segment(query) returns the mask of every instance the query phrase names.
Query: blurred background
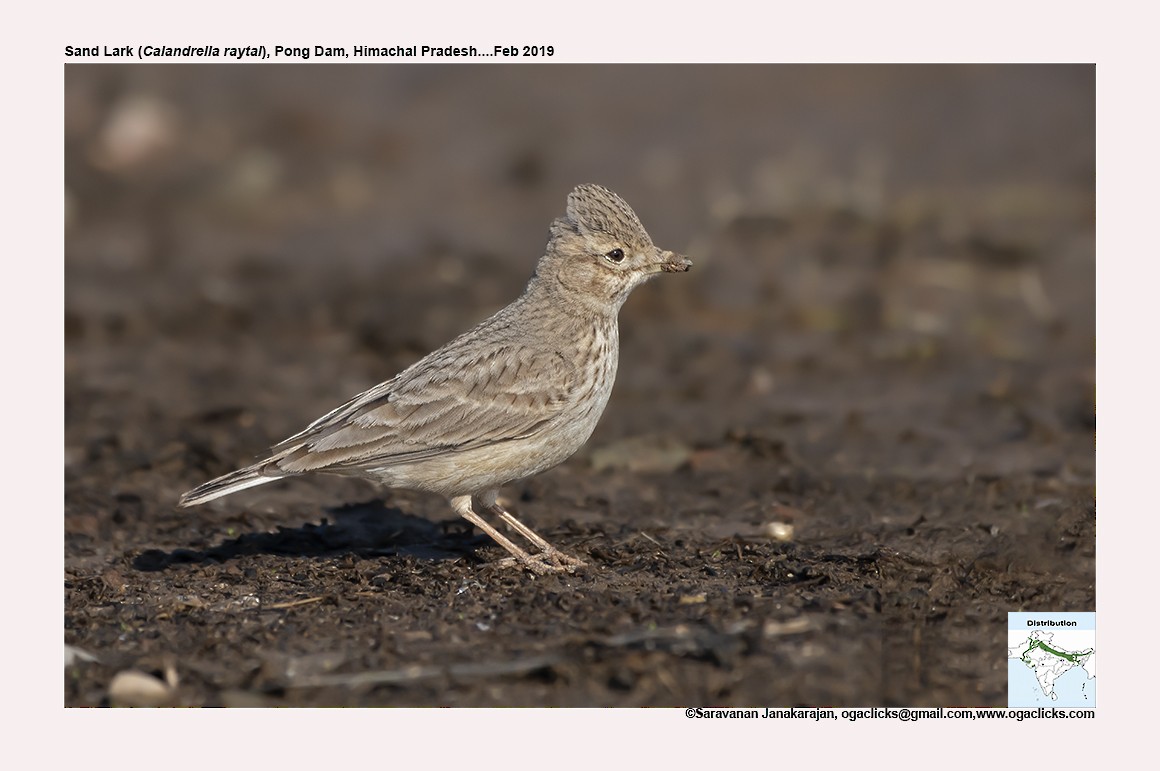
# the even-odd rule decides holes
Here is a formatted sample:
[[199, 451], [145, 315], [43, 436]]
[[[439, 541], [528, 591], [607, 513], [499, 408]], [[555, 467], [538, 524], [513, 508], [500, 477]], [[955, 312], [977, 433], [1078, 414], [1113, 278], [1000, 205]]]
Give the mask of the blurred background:
[[[791, 525], [792, 542], [829, 552], [884, 544], [925, 564], [893, 597], [946, 593], [946, 607], [974, 607], [990, 620], [1009, 609], [1094, 609], [1094, 66], [324, 65], [67, 66], [65, 81], [66, 560], [70, 575], [135, 575], [129, 564], [144, 549], [189, 546], [189, 529], [225, 527], [225, 512], [173, 513], [180, 492], [244, 463], [348, 397], [388, 377], [514, 299], [522, 290], [573, 185], [596, 181], [631, 203], [658, 245], [690, 255], [693, 272], [663, 277], [634, 293], [621, 315], [622, 361], [611, 405], [587, 448], [564, 468], [519, 486], [512, 494], [538, 503], [539, 522], [683, 532], [690, 539], [748, 537], [775, 522]], [[241, 530], [317, 520], [320, 503], [376, 495], [354, 481], [326, 480], [262, 493]], [[800, 702], [884, 703], [881, 671], [847, 693], [848, 672], [836, 666], [834, 690], [782, 692]], [[1003, 695], [998, 671], [964, 692], [947, 686], [934, 701], [998, 703]], [[99, 597], [76, 592], [65, 622], [101, 636], [101, 624], [80, 622]], [[442, 503], [405, 495], [390, 501], [436, 520], [450, 518]], [[964, 589], [962, 575], [987, 568], [1001, 587]], [[897, 678], [902, 704], [924, 701], [917, 681]], [[965, 631], [964, 661], [986, 647]], [[961, 632], [979, 623], [959, 613], [953, 622]]]

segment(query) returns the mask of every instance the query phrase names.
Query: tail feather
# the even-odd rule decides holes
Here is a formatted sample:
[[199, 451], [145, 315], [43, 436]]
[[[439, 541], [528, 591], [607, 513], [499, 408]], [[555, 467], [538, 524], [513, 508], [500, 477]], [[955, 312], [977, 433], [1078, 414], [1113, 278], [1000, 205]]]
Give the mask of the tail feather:
[[179, 506], [184, 507], [195, 506], [238, 491], [270, 482], [280, 478], [280, 475], [263, 474], [263, 466], [267, 464], [262, 463], [232, 472], [205, 483], [185, 493], [179, 501]]

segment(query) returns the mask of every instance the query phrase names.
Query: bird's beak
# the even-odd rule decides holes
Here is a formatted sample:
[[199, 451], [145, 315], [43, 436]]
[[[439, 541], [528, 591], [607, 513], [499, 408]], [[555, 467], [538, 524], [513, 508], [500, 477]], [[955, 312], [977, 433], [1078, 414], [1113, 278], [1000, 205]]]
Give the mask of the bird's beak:
[[687, 257], [670, 251], [658, 251], [659, 262], [658, 267], [661, 272], [686, 272], [690, 270], [692, 263]]

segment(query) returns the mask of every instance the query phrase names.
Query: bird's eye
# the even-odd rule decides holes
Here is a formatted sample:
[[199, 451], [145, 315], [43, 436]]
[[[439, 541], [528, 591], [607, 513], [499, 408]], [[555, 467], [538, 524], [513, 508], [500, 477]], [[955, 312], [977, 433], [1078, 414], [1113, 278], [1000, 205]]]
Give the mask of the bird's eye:
[[619, 248], [615, 248], [606, 254], [605, 258], [611, 262], [616, 263], [622, 262], [625, 256], [623, 250]]

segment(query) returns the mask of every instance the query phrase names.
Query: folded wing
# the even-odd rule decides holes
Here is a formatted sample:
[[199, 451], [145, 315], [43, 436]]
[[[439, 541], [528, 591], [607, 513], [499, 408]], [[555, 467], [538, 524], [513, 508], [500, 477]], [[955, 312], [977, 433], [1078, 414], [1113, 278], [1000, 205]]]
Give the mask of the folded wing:
[[271, 463], [284, 473], [406, 463], [430, 457], [532, 436], [554, 420], [567, 402], [576, 382], [574, 368], [557, 352], [531, 350], [508, 342], [469, 350], [444, 350], [421, 361], [396, 377], [362, 394], [311, 424], [307, 429], [274, 447]]

